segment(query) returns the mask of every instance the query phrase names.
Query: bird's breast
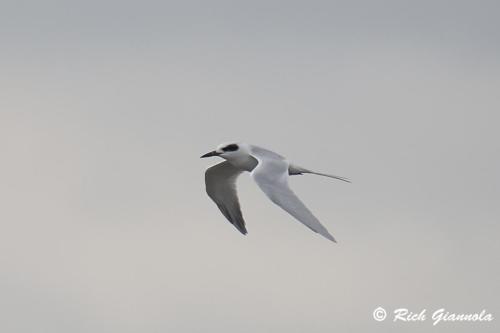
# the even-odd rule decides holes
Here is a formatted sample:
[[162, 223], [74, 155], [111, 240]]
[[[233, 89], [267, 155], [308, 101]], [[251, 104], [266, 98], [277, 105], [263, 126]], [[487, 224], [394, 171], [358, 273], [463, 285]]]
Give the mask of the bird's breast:
[[257, 166], [258, 162], [254, 157], [250, 156], [244, 156], [246, 157], [241, 157], [229, 160], [228, 158], [228, 162], [229, 162], [234, 166], [240, 169], [251, 172], [256, 166]]

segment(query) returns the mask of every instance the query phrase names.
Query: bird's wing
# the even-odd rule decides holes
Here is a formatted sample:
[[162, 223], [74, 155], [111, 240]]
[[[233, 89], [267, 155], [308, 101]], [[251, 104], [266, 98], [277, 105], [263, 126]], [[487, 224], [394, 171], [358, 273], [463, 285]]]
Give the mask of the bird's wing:
[[331, 241], [336, 242], [334, 238], [328, 231], [294, 193], [290, 188], [288, 184], [288, 173], [289, 163], [282, 157], [272, 152], [257, 147], [253, 147], [252, 154], [259, 162], [257, 166], [251, 171], [251, 176], [271, 201], [279, 206], [312, 230], [320, 234]]
[[222, 213], [227, 219], [232, 224], [243, 234], [247, 233], [236, 191], [236, 179], [243, 170], [237, 168], [225, 161], [211, 167], [206, 170], [205, 175], [206, 190], [209, 197], [215, 202]]

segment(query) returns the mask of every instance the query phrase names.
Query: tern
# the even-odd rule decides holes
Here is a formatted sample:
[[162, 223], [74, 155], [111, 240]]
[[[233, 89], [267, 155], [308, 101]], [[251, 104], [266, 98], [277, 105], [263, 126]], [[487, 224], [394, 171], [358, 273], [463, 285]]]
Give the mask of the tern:
[[288, 185], [288, 179], [290, 175], [313, 174], [332, 178], [347, 182], [351, 182], [347, 179], [342, 177], [312, 171], [291, 163], [282, 156], [269, 150], [253, 145], [242, 143], [220, 144], [215, 150], [201, 156], [201, 158], [213, 157], [217, 156], [226, 160], [209, 168], [205, 172], [206, 193], [216, 204], [227, 220], [243, 234], [248, 234], [242, 214], [236, 190], [236, 179], [243, 172], [248, 171], [256, 183], [272, 202], [279, 206], [295, 218], [313, 231], [320, 234], [331, 241], [336, 242], [336, 240], [295, 194]]

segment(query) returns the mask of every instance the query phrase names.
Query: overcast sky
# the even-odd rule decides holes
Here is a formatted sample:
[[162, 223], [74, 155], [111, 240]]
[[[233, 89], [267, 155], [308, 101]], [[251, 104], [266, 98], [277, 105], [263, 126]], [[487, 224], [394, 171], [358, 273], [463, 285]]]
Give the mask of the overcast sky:
[[[498, 332], [500, 324], [499, 282], [500, 224], [500, 6], [498, 1], [4, 1], [0, 2], [0, 331], [13, 333], [252, 332]], [[249, 234], [245, 237], [228, 223], [204, 193], [204, 169], [218, 161], [198, 158], [221, 142], [242, 141], [272, 149], [304, 167], [349, 177], [352, 185], [316, 176], [293, 177], [290, 185], [338, 240], [336, 245], [315, 234], [271, 203], [245, 173], [237, 183]], [[398, 323], [373, 321], [372, 311], [380, 305], [390, 311], [402, 307], [430, 313], [441, 307], [456, 313], [490, 311], [497, 318], [491, 323]]]

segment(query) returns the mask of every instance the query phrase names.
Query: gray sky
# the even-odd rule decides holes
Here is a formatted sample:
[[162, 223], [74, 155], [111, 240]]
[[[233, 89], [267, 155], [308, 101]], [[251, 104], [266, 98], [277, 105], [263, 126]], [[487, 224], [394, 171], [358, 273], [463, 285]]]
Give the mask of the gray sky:
[[[0, 6], [0, 184], [0, 331], [5, 332], [107, 332], [422, 332], [498, 332], [500, 321], [499, 285], [500, 117], [500, 6], [497, 1], [227, 1], [223, 2], [113, 1], [1, 1]], [[247, 174], [240, 178], [239, 191], [249, 233], [245, 238], [226, 221], [204, 192], [204, 170], [217, 161], [199, 160], [199, 156], [224, 141], [243, 141], [271, 148], [302, 166], [349, 177], [353, 185], [313, 176], [293, 177], [290, 185], [339, 241], [336, 245], [317, 236], [267, 200]], [[492, 323], [408, 323], [374, 322], [371, 312], [377, 307], [433, 311], [443, 307], [452, 312], [478, 312], [485, 308], [497, 318]]]

